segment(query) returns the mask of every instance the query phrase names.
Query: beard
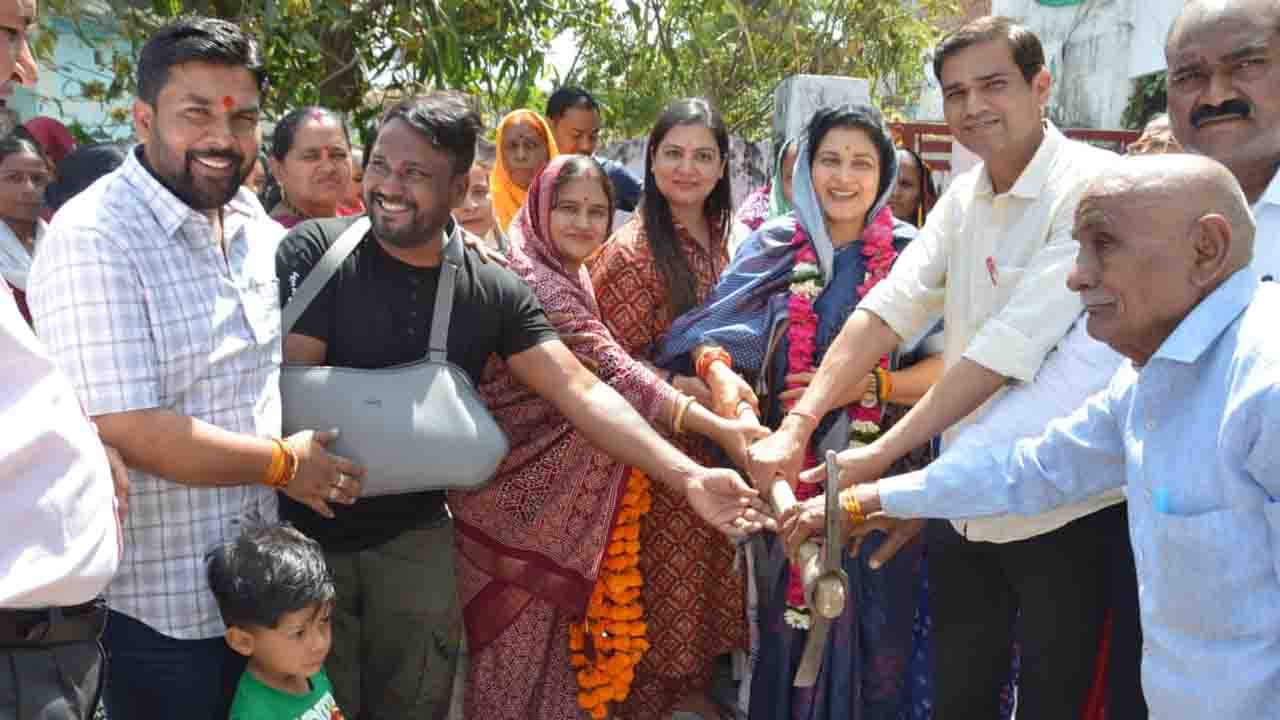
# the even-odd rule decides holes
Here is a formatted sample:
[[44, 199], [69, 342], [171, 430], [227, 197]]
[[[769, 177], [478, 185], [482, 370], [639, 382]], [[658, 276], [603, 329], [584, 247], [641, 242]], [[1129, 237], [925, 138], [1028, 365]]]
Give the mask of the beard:
[[400, 216], [393, 222], [388, 221], [380, 203], [387, 196], [376, 192], [367, 192], [363, 198], [375, 238], [395, 247], [403, 249], [412, 249], [421, 247], [437, 240], [446, 218], [441, 222], [420, 212], [418, 206], [411, 198], [404, 196], [395, 199], [394, 203], [406, 206], [406, 212], [396, 214]]
[[[150, 142], [156, 152], [150, 155], [152, 169], [158, 180], [179, 199], [194, 210], [205, 211], [219, 208], [227, 204], [235, 195], [252, 168], [245, 166], [245, 156], [232, 146], [225, 149], [204, 151], [188, 150], [183, 154], [180, 166], [177, 158], [168, 145], [158, 138], [158, 131]], [[223, 180], [197, 177], [192, 168], [199, 158], [219, 158], [231, 161], [234, 170]]]

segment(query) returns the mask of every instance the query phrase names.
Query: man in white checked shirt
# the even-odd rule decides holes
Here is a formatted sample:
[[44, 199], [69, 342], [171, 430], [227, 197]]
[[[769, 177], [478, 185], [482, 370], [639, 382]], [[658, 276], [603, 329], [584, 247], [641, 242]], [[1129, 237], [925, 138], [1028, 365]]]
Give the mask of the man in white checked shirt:
[[219, 611], [205, 581], [205, 553], [236, 536], [245, 517], [276, 518], [274, 485], [322, 515], [332, 514], [326, 502], [352, 503], [359, 492], [360, 468], [323, 450], [331, 435], [307, 431], [277, 443], [281, 422], [278, 382], [281, 342], [274, 255], [283, 230], [268, 217], [250, 191], [239, 188], [257, 155], [261, 62], [255, 42], [234, 25], [217, 19], [182, 19], [156, 33], [143, 48], [138, 65], [138, 98], [134, 106], [135, 129], [141, 141], [121, 168], [66, 204], [49, 230], [31, 274], [30, 302], [37, 331], [68, 375], [106, 442], [118, 447], [131, 469], [130, 513], [124, 527], [125, 550], [120, 570], [105, 593], [112, 612], [104, 640], [110, 657], [107, 703], [116, 720], [225, 718], [229, 693], [241, 670], [225, 646]]

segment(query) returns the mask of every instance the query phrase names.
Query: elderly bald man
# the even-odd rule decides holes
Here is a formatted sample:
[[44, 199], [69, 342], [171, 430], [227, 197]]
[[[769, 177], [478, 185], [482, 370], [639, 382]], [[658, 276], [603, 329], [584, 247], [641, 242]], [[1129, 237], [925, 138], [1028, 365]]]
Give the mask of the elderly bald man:
[[[1143, 635], [1143, 687], [1153, 718], [1275, 718], [1280, 684], [1280, 336], [1273, 328], [1280, 313], [1280, 285], [1259, 282], [1248, 270], [1255, 230], [1244, 194], [1230, 172], [1214, 160], [1189, 154], [1126, 158], [1089, 185], [1073, 219], [1080, 247], [1068, 284], [1086, 304], [1088, 332], [1128, 358], [1105, 389], [1068, 417], [1053, 421], [1042, 435], [1002, 447], [970, 445], [951, 449], [926, 470], [849, 488], [842, 493], [843, 506], [855, 517], [882, 511], [886, 516], [961, 518], [1009, 513], [1035, 514], [1113, 488], [1128, 485], [1128, 511], [1139, 582]], [[783, 517], [783, 533], [792, 547], [821, 527], [821, 498]], [[878, 526], [875, 518], [855, 525], [859, 536]]]

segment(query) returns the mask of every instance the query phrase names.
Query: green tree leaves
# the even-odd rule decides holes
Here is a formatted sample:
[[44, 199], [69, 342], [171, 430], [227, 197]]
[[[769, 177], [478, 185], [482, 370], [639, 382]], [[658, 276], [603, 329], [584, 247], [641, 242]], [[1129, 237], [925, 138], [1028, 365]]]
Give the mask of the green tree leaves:
[[[734, 131], [760, 138], [770, 124], [774, 88], [784, 77], [795, 73], [840, 74], [870, 78], [878, 101], [890, 112], [913, 101], [921, 81], [926, 51], [938, 37], [932, 20], [953, 10], [953, 0], [506, 0], [58, 0], [45, 0], [45, 14], [66, 18], [82, 40], [98, 49], [109, 78], [84, 82], [80, 95], [105, 103], [120, 102], [132, 95], [135, 56], [151, 32], [182, 12], [208, 14], [236, 21], [261, 39], [270, 82], [263, 103], [272, 117], [305, 104], [319, 104], [352, 114], [356, 128], [366, 128], [384, 101], [421, 88], [450, 88], [472, 93], [491, 122], [512, 107], [541, 107], [545, 97], [538, 80], [583, 84], [602, 98], [610, 131], [630, 136], [645, 132], [668, 99], [701, 94], [717, 105]], [[567, 31], [577, 41], [578, 55], [562, 79], [545, 62], [553, 39]]]

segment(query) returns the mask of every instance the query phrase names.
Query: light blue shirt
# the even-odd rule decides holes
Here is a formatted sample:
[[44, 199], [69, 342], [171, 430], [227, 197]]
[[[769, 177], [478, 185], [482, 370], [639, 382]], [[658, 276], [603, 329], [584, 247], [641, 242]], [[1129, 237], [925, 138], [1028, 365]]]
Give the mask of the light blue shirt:
[[947, 453], [925, 471], [883, 480], [879, 489], [885, 512], [892, 516], [958, 518], [1008, 513], [1033, 514], [1128, 484], [1130, 531], [1136, 561], [1143, 632], [1143, 688], [1153, 717], [1163, 720], [1280, 718], [1280, 444], [1280, 284], [1258, 282], [1253, 272], [1239, 271], [1192, 310], [1142, 369], [1126, 361], [1107, 387], [1070, 416], [1053, 421], [1041, 436], [997, 447], [965, 447], [963, 452]]

